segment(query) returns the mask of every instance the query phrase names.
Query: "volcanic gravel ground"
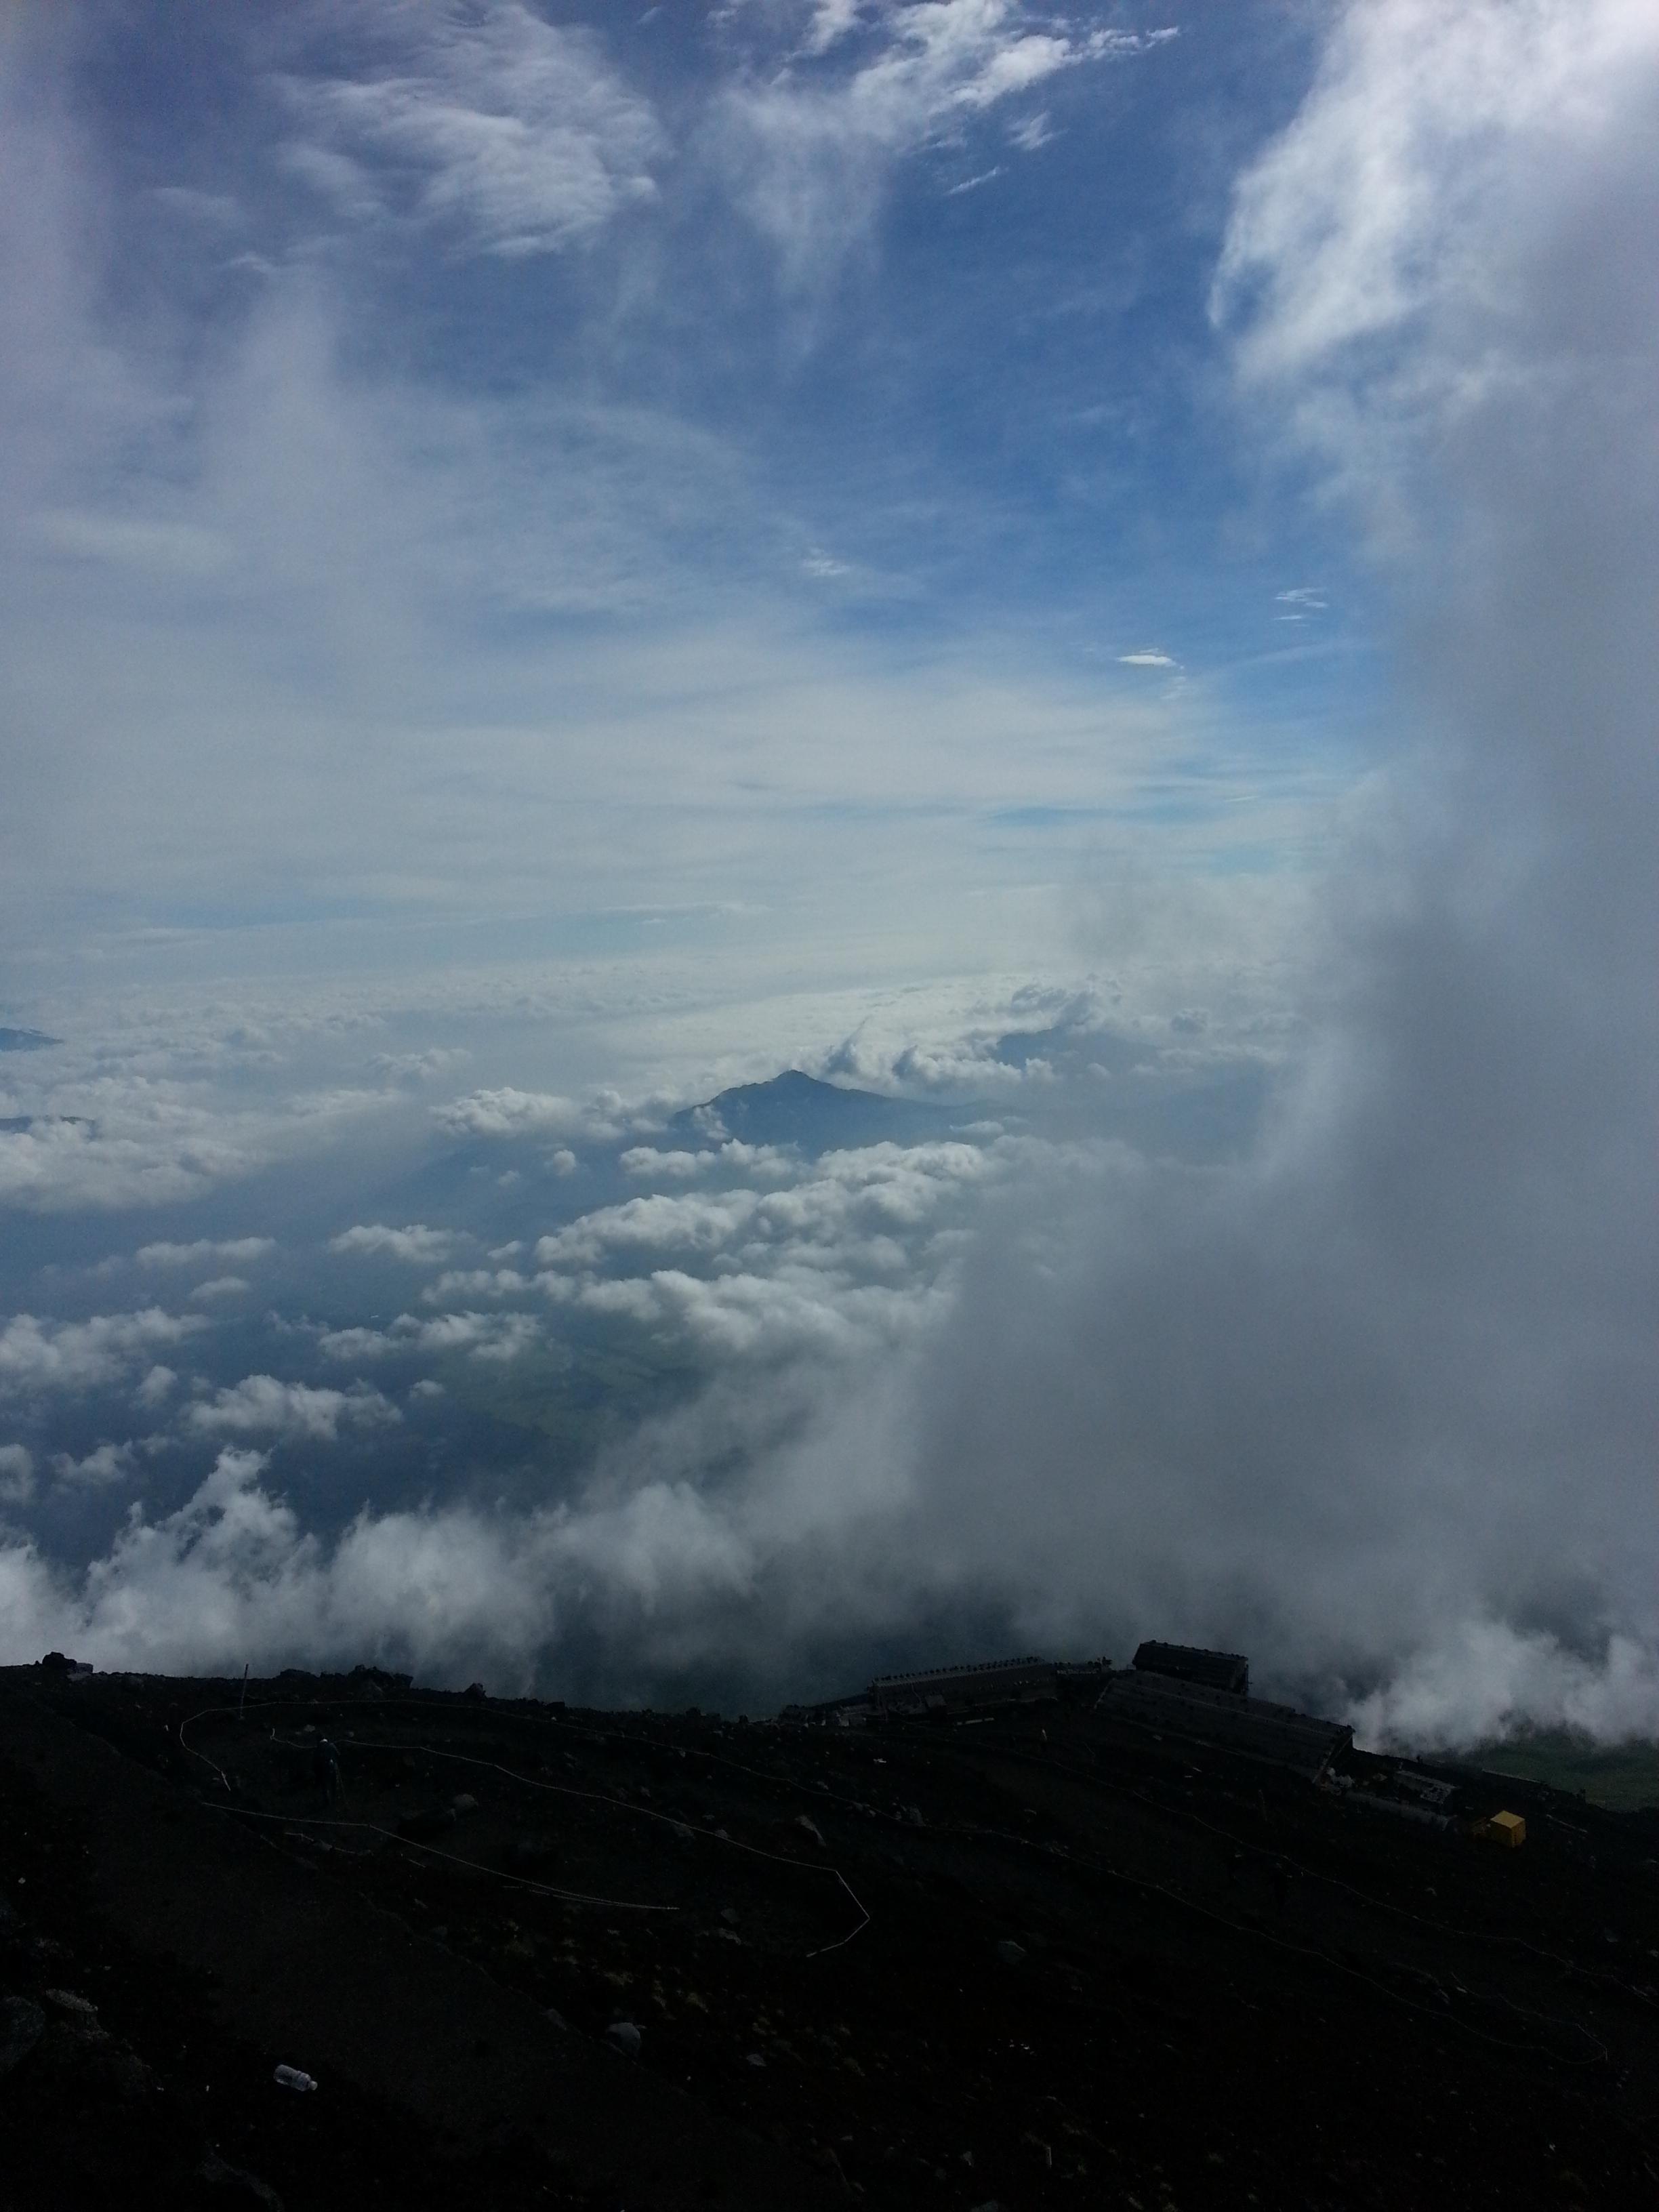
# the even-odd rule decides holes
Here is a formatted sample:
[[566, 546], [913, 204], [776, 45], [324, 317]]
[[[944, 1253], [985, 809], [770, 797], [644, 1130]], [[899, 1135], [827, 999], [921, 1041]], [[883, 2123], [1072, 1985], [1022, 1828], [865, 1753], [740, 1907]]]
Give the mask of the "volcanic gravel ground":
[[[0, 2203], [25, 2209], [153, 2198], [175, 2204], [733, 2206], [1261, 2208], [1637, 2205], [1659, 2201], [1659, 1825], [1532, 1785], [1462, 1778], [1528, 1819], [1519, 1852], [1377, 1818], [1277, 1769], [1109, 1728], [1086, 1705], [1020, 1710], [969, 1724], [848, 1729], [615, 1713], [421, 1692], [377, 1673], [233, 1683], [0, 1672]], [[278, 2063], [317, 2076], [312, 2094], [276, 2087]]]

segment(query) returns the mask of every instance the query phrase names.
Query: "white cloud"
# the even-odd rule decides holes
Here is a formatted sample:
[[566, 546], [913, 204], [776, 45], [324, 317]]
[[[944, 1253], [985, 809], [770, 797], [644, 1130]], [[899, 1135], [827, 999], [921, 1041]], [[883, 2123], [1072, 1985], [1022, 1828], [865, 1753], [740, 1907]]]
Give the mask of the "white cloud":
[[342, 1425], [371, 1429], [398, 1422], [402, 1417], [378, 1390], [359, 1384], [348, 1392], [284, 1382], [264, 1374], [252, 1376], [189, 1407], [184, 1418], [187, 1428], [204, 1434], [262, 1435], [333, 1443]]
[[252, 1286], [246, 1279], [231, 1275], [210, 1279], [197, 1285], [188, 1295], [191, 1303], [208, 1303], [239, 1297], [246, 1293]]
[[[187, 1243], [160, 1242], [142, 1246], [133, 1256], [136, 1264], [145, 1268], [191, 1266], [216, 1260], [245, 1266], [276, 1250], [275, 1240], [264, 1236], [220, 1241], [201, 1240]], [[103, 1262], [105, 1267], [119, 1262]]]
[[[275, 1097], [247, 1085], [249, 1071], [271, 1064], [269, 1052], [200, 1026], [189, 1041], [112, 1009], [100, 1039], [57, 1053], [31, 1081], [26, 1127], [0, 1130], [0, 1204], [40, 1213], [131, 1208], [188, 1200], [279, 1161], [336, 1141], [349, 1121], [395, 1110], [396, 1101], [382, 1090], [291, 1090]], [[217, 1258], [243, 1263], [272, 1249], [268, 1238], [238, 1238], [187, 1246], [163, 1243], [145, 1249], [144, 1266], [185, 1265]], [[98, 1263], [107, 1273], [122, 1263], [118, 1259]]]
[[150, 1367], [134, 1394], [137, 1402], [148, 1410], [154, 1410], [164, 1403], [175, 1386], [178, 1379], [175, 1370], [161, 1363]]
[[465, 1233], [433, 1229], [416, 1223], [399, 1229], [380, 1224], [357, 1224], [331, 1238], [329, 1249], [335, 1253], [382, 1255], [413, 1265], [437, 1264], [452, 1257], [471, 1239]]
[[1316, 83], [1299, 114], [1241, 180], [1218, 280], [1218, 301], [1255, 293], [1258, 310], [1243, 342], [1249, 372], [1303, 373], [1335, 352], [1403, 325], [1432, 305], [1486, 305], [1508, 273], [1487, 258], [1517, 157], [1533, 163], [1605, 126], [1631, 77], [1659, 52], [1659, 21], [1643, 0], [1584, 0], [1584, 4], [1510, 6], [1504, 0], [1469, 0], [1452, 9], [1427, 0], [1381, 0], [1343, 10], [1327, 44]]
[[803, 51], [811, 56], [822, 54], [858, 28], [866, 12], [866, 0], [813, 0], [811, 17], [803, 45]]
[[[946, 1142], [908, 1147], [882, 1144], [825, 1155], [814, 1164], [787, 1163], [795, 1179], [780, 1188], [679, 1194], [656, 1193], [592, 1212], [538, 1240], [534, 1258], [544, 1270], [603, 1269], [646, 1255], [732, 1269], [775, 1280], [791, 1266], [843, 1271], [850, 1278], [915, 1267], [919, 1293], [930, 1272], [917, 1241], [931, 1234], [940, 1216], [976, 1189], [1000, 1182], [1018, 1155], [1018, 1145]], [[580, 1303], [640, 1311], [650, 1302], [635, 1286], [588, 1283], [575, 1293]], [[557, 1299], [570, 1295], [559, 1275], [550, 1272], [539, 1279], [544, 1291]], [[821, 1282], [811, 1292], [814, 1298], [829, 1295]]]
[[27, 1502], [34, 1492], [34, 1470], [33, 1455], [27, 1447], [15, 1443], [0, 1445], [0, 1504], [21, 1504]]
[[538, 1240], [534, 1256], [542, 1267], [594, 1264], [610, 1252], [635, 1250], [714, 1252], [725, 1245], [751, 1219], [759, 1200], [753, 1192], [741, 1191], [718, 1194], [677, 1196], [656, 1194], [598, 1210]]
[[645, 1618], [745, 1589], [753, 1562], [747, 1540], [684, 1485], [653, 1483], [596, 1511], [489, 1518], [469, 1510], [360, 1516], [331, 1549], [303, 1533], [293, 1509], [262, 1486], [263, 1455], [229, 1448], [186, 1505], [154, 1524], [136, 1516], [78, 1584], [54, 1572], [29, 1544], [0, 1546], [0, 1657], [15, 1663], [55, 1644], [102, 1666], [191, 1669], [237, 1656], [264, 1667], [298, 1658], [312, 1665], [381, 1656], [416, 1666], [427, 1679], [462, 1679], [471, 1670], [529, 1680], [538, 1648], [564, 1617], [595, 1606]]
[[[395, 1323], [392, 1333], [362, 1325], [325, 1331], [318, 1338], [319, 1349], [325, 1357], [345, 1364], [354, 1364], [364, 1360], [389, 1356], [405, 1349], [406, 1338], [398, 1332]], [[403, 1316], [403, 1321], [413, 1320], [412, 1316]]]
[[506, 1362], [536, 1346], [542, 1340], [543, 1331], [534, 1316], [523, 1314], [487, 1315], [472, 1312], [447, 1314], [420, 1324], [412, 1339], [420, 1351], [436, 1353], [465, 1352], [477, 1360]]
[[1180, 665], [1175, 658], [1164, 651], [1157, 649], [1146, 649], [1117, 655], [1120, 665], [1141, 667], [1175, 668]]
[[151, 1116], [143, 1128], [112, 1129], [65, 1117], [40, 1118], [26, 1130], [0, 1132], [0, 1202], [40, 1212], [165, 1203], [197, 1196], [216, 1182], [244, 1175], [254, 1163], [242, 1146], [225, 1134], [196, 1131], [182, 1141], [179, 1132], [161, 1130]]
[[1008, 134], [1011, 142], [1025, 152], [1035, 152], [1051, 142], [1055, 134], [1048, 112], [1042, 112], [1029, 117], [1011, 126]]
[[[526, 1092], [509, 1086], [477, 1092], [438, 1109], [434, 1115], [440, 1130], [454, 1138], [508, 1138], [569, 1137], [589, 1133], [590, 1115], [574, 1100], [559, 1095]], [[601, 1121], [600, 1129], [608, 1130], [609, 1125]]]
[[788, 1149], [774, 1146], [751, 1145], [737, 1139], [721, 1143], [711, 1157], [717, 1168], [763, 1182], [790, 1181], [800, 1173], [801, 1164], [797, 1155]]
[[105, 1488], [128, 1480], [135, 1470], [135, 1456], [131, 1443], [103, 1442], [79, 1460], [64, 1452], [54, 1455], [51, 1464], [57, 1481], [66, 1487], [89, 1489]]
[[714, 1360], [757, 1363], [801, 1358], [836, 1362], [908, 1344], [940, 1322], [949, 1308], [948, 1292], [919, 1284], [901, 1253], [897, 1282], [887, 1286], [854, 1285], [808, 1269], [724, 1274], [707, 1280], [672, 1269], [657, 1271], [647, 1280], [585, 1285], [574, 1302], [593, 1310], [626, 1313], [647, 1325], [673, 1325]]
[[619, 1164], [624, 1173], [635, 1178], [669, 1182], [693, 1180], [712, 1162], [714, 1155], [680, 1150], [664, 1152], [647, 1146], [635, 1146], [622, 1152]]
[[372, 1071], [384, 1081], [416, 1085], [434, 1079], [471, 1060], [471, 1053], [462, 1048], [434, 1048], [417, 1052], [376, 1054], [370, 1063]]
[[[344, 1364], [377, 1358], [464, 1352], [482, 1362], [507, 1362], [541, 1343], [544, 1331], [534, 1316], [520, 1313], [492, 1314], [461, 1310], [424, 1320], [409, 1314], [400, 1315], [386, 1331], [360, 1327], [323, 1333], [318, 1345], [322, 1356]], [[530, 1287], [520, 1279], [517, 1288]]]
[[1479, 1617], [1425, 1643], [1385, 1686], [1357, 1704], [1349, 1713], [1361, 1742], [1376, 1747], [1440, 1750], [1503, 1739], [1518, 1729], [1561, 1730], [1605, 1742], [1659, 1741], [1659, 1650], [1627, 1635], [1613, 1634], [1595, 1658], [1565, 1647], [1558, 1638], [1542, 1631], [1523, 1632], [1502, 1620]]
[[650, 104], [618, 78], [589, 33], [550, 24], [516, 0], [489, 0], [477, 10], [438, 2], [428, 9], [385, 12], [381, 25], [398, 46], [387, 67], [359, 79], [295, 78], [289, 88], [311, 134], [295, 154], [313, 180], [357, 219], [379, 206], [438, 229], [488, 255], [515, 259], [555, 251], [587, 238], [624, 210], [657, 196], [653, 168], [665, 155], [667, 143]]
[[532, 1288], [531, 1279], [513, 1268], [502, 1267], [493, 1269], [450, 1270], [441, 1275], [422, 1292], [423, 1303], [441, 1304], [455, 1297], [501, 1297], [520, 1295]]
[[[787, 66], [729, 88], [716, 111], [713, 144], [749, 220], [778, 248], [786, 283], [799, 291], [814, 288], [832, 274], [848, 246], [873, 220], [894, 162], [953, 137], [975, 118], [1061, 73], [1089, 63], [1145, 52], [1167, 35], [1079, 27], [1063, 17], [1039, 18], [1018, 0], [884, 0], [867, 12], [837, 9], [817, 17], [807, 46], [811, 67]], [[857, 58], [843, 67], [837, 54], [849, 46]], [[855, 40], [849, 35], [860, 22], [869, 35]]]
[[82, 1390], [113, 1382], [152, 1350], [180, 1343], [208, 1325], [201, 1317], [172, 1316], [155, 1307], [134, 1312], [96, 1316], [83, 1322], [55, 1322], [23, 1313], [12, 1317], [0, 1332], [0, 1391]]
[[[489, 1515], [467, 1508], [360, 1515], [332, 1545], [305, 1532], [294, 1509], [266, 1486], [264, 1455], [228, 1448], [185, 1507], [152, 1523], [137, 1512], [82, 1577], [67, 1577], [25, 1541], [0, 1545], [0, 1661], [18, 1664], [55, 1645], [105, 1668], [220, 1672], [246, 1657], [263, 1669], [293, 1662], [323, 1668], [377, 1660], [456, 1684], [479, 1674], [502, 1691], [546, 1684], [579, 1651], [607, 1650], [606, 1681], [670, 1680], [689, 1664], [787, 1649], [791, 1636], [902, 1624], [914, 1601], [922, 1525], [896, 1455], [888, 1389], [872, 1389], [830, 1430], [809, 1417], [802, 1437], [771, 1456], [766, 1481], [715, 1493], [687, 1472], [744, 1438], [741, 1413], [766, 1395], [747, 1386], [685, 1425], [648, 1438], [584, 1498], [531, 1513]], [[1366, 1703], [1354, 1716], [1373, 1740], [1463, 1744], [1511, 1720], [1584, 1728], [1607, 1741], [1659, 1735], [1659, 1675], [1650, 1651], [1617, 1637], [1597, 1662], [1567, 1652], [1551, 1638], [1473, 1625], [1403, 1677], [1399, 1693]], [[1474, 1698], [1457, 1703], [1463, 1681], [1480, 1685]]]
[[[1378, 0], [1344, 9], [1332, 27], [1315, 85], [1297, 117], [1241, 178], [1212, 295], [1212, 313], [1237, 325], [1240, 370], [1251, 385], [1276, 385], [1291, 398], [1292, 427], [1367, 498], [1383, 539], [1430, 509], [1401, 477], [1427, 415], [1460, 416], [1507, 388], [1516, 393], [1547, 373], [1537, 326], [1523, 327], [1539, 295], [1528, 259], [1551, 221], [1551, 179], [1592, 143], [1638, 143], [1652, 125], [1642, 108], [1646, 77], [1659, 57], [1659, 15], [1644, 0], [1467, 1], [1448, 9], [1428, 0]], [[1581, 335], [1571, 316], [1551, 343], [1570, 360]]]

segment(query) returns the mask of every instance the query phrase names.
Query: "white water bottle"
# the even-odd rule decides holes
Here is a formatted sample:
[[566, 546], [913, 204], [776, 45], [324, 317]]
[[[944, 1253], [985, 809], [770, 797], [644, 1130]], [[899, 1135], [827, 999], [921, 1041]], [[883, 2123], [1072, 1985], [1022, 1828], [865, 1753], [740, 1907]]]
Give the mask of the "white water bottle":
[[302, 2093], [316, 2091], [318, 2085], [317, 2081], [302, 2070], [285, 2064], [280, 2064], [275, 2069], [273, 2079], [277, 2085], [291, 2092]]

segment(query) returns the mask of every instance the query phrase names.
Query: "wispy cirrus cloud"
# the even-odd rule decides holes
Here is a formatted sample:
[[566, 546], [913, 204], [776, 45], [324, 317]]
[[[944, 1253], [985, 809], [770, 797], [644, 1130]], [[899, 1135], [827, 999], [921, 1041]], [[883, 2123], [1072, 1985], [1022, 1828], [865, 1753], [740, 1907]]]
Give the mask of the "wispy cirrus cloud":
[[[832, 4], [815, 6], [798, 45], [783, 64], [758, 64], [714, 102], [708, 143], [749, 222], [776, 247], [787, 287], [804, 293], [833, 275], [849, 246], [874, 219], [894, 162], [957, 136], [977, 118], [1072, 69], [1143, 53], [1176, 35], [1171, 29], [1138, 33], [1084, 24], [1073, 16], [1029, 8], [1020, 0], [881, 0], [869, 7]], [[1012, 142], [1029, 152], [1042, 143], [1042, 118], [1031, 118]]]

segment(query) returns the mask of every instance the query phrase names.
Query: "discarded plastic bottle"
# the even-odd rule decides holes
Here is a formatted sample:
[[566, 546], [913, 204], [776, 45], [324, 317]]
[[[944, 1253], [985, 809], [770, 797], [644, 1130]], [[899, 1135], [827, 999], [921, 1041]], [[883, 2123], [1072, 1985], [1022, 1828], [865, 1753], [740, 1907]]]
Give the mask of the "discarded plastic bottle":
[[276, 2085], [287, 2090], [296, 2093], [314, 2092], [319, 2086], [315, 2079], [302, 2070], [285, 2064], [279, 2064], [275, 2069], [273, 2077]]

